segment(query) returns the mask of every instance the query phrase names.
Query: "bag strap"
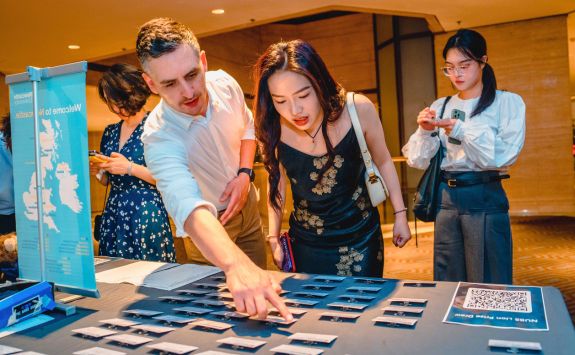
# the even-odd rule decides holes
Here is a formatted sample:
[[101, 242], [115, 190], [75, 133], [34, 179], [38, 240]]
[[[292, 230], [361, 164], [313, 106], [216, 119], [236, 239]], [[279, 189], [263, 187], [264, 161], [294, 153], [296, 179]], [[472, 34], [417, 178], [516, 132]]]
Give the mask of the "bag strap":
[[104, 199], [104, 203], [102, 211], [102, 213], [105, 209], [107, 204], [107, 200], [109, 188], [111, 184], [110, 177], [105, 171], [104, 174], [107, 174], [107, 181], [105, 193]]
[[359, 144], [360, 149], [368, 175], [370, 180], [377, 179], [373, 166], [371, 156], [367, 146], [363, 132], [361, 127], [355, 106], [354, 101], [354, 92], [347, 92], [347, 103], [346, 105], [351, 118], [352, 125]]
[[453, 97], [451, 96], [447, 96], [444, 101], [442, 107], [439, 117], [440, 119], [444, 117], [443, 116], [445, 112], [447, 104], [450, 100]]

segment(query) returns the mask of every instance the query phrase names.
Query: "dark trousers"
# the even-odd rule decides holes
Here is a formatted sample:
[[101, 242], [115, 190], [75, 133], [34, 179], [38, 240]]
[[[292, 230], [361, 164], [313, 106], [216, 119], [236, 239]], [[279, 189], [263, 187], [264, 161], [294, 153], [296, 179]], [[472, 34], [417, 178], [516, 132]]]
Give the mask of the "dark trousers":
[[[461, 187], [448, 187], [447, 183], [441, 182], [439, 191], [440, 207], [435, 223], [434, 244], [434, 279], [440, 281], [461, 281], [485, 283], [512, 284], [512, 243], [510, 223], [508, 211], [509, 207], [507, 198], [500, 181], [493, 182]], [[474, 173], [463, 173], [461, 180]]]
[[6, 234], [17, 231], [16, 230], [16, 225], [15, 214], [5, 215], [1, 215], [0, 213], [0, 235], [2, 234]]

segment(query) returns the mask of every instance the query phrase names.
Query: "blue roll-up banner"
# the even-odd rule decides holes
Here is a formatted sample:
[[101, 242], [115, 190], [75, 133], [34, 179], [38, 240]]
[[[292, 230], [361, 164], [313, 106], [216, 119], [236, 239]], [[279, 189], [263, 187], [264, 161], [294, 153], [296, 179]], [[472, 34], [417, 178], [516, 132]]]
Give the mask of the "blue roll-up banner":
[[86, 100], [86, 75], [84, 71], [44, 78], [38, 81], [37, 100], [39, 127], [39, 137], [34, 137], [33, 86], [32, 81], [23, 81], [10, 84], [10, 101], [12, 132], [15, 200], [18, 246], [18, 259], [20, 278], [27, 280], [41, 280], [36, 182], [35, 139], [39, 139], [40, 149], [42, 197], [43, 201], [44, 268], [47, 281], [53, 282], [64, 290], [76, 290], [81, 294], [97, 296], [91, 227]]

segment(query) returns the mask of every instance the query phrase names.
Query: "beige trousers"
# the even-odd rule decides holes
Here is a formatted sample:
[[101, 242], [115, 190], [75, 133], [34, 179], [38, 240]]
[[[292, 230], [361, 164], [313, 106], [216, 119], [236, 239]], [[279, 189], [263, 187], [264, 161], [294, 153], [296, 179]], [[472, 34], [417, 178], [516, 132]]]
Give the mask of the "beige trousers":
[[[231, 240], [258, 266], [265, 269], [266, 265], [266, 253], [265, 244], [258, 207], [255, 185], [251, 184], [248, 199], [242, 211], [228, 222], [224, 227]], [[181, 264], [188, 263], [212, 265], [209, 261], [205, 259], [193, 242], [188, 236], [183, 238], [174, 238], [174, 242], [177, 262]]]

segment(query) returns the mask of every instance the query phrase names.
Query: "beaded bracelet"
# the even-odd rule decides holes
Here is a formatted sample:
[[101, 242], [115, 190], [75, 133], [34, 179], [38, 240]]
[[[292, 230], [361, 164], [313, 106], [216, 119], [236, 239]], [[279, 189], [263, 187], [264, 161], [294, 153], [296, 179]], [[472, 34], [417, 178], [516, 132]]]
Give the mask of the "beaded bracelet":
[[130, 162], [130, 163], [127, 169], [127, 175], [131, 176], [132, 174], [132, 170], [133, 162]]
[[405, 212], [409, 209], [406, 208], [404, 208], [400, 210], [394, 212], [394, 215], [396, 215], [400, 213]]

